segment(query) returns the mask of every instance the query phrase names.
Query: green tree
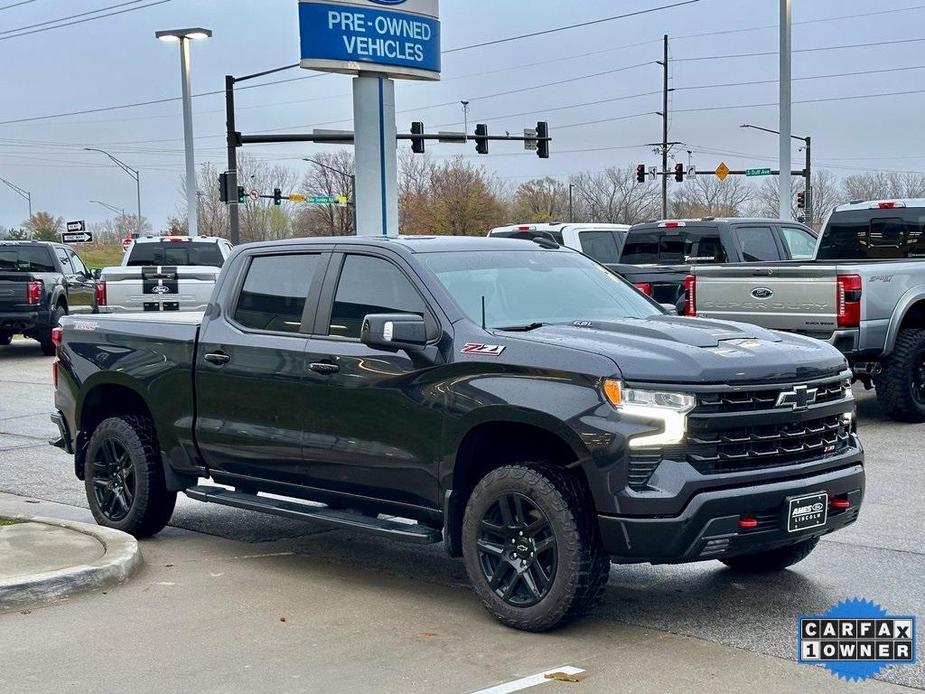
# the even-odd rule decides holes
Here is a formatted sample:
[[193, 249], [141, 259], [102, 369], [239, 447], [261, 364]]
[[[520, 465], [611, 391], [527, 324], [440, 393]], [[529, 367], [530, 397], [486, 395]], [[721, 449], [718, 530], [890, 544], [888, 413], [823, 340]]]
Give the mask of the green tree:
[[24, 224], [25, 229], [29, 232], [35, 240], [46, 241], [56, 241], [60, 240], [59, 235], [64, 229], [65, 225], [63, 217], [54, 217], [50, 212], [40, 211], [32, 215]]

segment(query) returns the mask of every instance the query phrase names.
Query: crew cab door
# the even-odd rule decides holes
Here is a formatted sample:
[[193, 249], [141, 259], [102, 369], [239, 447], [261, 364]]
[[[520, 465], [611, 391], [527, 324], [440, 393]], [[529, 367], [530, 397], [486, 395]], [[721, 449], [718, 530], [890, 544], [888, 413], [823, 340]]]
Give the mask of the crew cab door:
[[56, 246], [55, 251], [62, 267], [66, 288], [69, 314], [92, 312], [95, 297], [95, 282], [88, 270], [74, 252], [67, 248]]
[[433, 366], [433, 359], [420, 354], [375, 349], [360, 342], [360, 332], [364, 316], [379, 313], [414, 313], [425, 317], [429, 335], [437, 336], [438, 324], [418, 278], [398, 256], [367, 249], [333, 254], [320, 303], [314, 333], [307, 346], [304, 399], [308, 404], [303, 441], [306, 484], [320, 488], [418, 506], [435, 507], [437, 483], [436, 464], [440, 457], [442, 419], [435, 408], [427, 408], [428, 386], [418, 381], [419, 374]]
[[233, 479], [259, 478], [297, 484], [301, 482], [301, 436], [309, 405], [303, 386], [307, 337], [302, 328], [313, 323], [318, 296], [329, 256], [328, 252], [275, 251], [255, 254], [243, 260], [241, 269], [219, 307], [215, 307], [203, 324], [196, 360], [197, 444], [211, 472]]

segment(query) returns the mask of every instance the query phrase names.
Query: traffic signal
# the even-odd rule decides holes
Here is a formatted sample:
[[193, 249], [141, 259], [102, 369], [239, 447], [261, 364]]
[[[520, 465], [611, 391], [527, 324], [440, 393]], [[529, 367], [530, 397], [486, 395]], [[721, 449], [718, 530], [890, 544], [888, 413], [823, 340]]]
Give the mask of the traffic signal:
[[475, 130], [476, 152], [479, 154], [488, 154], [489, 149], [488, 132], [488, 126], [485, 124], [477, 124]]
[[636, 181], [639, 183], [646, 183], [646, 168], [644, 164], [638, 164], [636, 168]]
[[542, 121], [537, 123], [536, 131], [537, 133], [537, 154], [540, 159], [549, 159], [549, 132], [548, 123]]
[[244, 204], [247, 199], [247, 193], [245, 187], [241, 186], [238, 186], [237, 191], [237, 200], [239, 204]]
[[228, 173], [220, 173], [218, 179], [219, 177], [219, 183], [220, 201], [224, 203], [229, 203], [228, 186]]
[[674, 168], [674, 173], [675, 173], [674, 177], [677, 182], [683, 182], [685, 173], [684, 166], [682, 163], [677, 163]]
[[273, 199], [274, 205], [281, 206], [282, 198], [282, 192], [280, 188], [274, 188], [273, 193]]
[[798, 192], [797, 195], [797, 205], [798, 209], [805, 209], [805, 192]]
[[419, 137], [425, 133], [423, 122], [412, 122], [411, 127], [411, 132], [412, 136], [411, 140], [412, 146], [412, 152], [418, 154], [423, 154], [425, 151], [425, 141], [423, 137]]

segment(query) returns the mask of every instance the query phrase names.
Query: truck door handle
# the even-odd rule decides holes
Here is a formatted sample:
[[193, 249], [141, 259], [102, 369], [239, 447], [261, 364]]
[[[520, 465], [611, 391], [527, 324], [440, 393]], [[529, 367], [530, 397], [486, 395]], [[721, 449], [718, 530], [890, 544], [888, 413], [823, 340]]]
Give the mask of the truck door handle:
[[330, 362], [315, 362], [310, 364], [309, 368], [314, 372], [324, 375], [332, 375], [339, 372], [339, 366]]
[[205, 353], [204, 357], [205, 361], [218, 366], [222, 366], [226, 364], [231, 360], [230, 356], [222, 352]]

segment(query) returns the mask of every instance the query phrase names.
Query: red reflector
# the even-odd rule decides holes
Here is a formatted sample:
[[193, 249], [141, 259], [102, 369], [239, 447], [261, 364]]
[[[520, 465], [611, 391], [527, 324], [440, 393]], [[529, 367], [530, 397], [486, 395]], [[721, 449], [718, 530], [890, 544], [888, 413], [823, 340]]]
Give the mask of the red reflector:
[[836, 303], [837, 323], [839, 327], [855, 327], [859, 326], [861, 319], [862, 278], [858, 275], [838, 275], [836, 287]]
[[692, 275], [688, 275], [684, 281], [684, 288], [686, 296], [683, 308], [683, 315], [697, 317], [696, 290], [696, 276]]
[[43, 289], [43, 283], [40, 281], [29, 281], [27, 287], [27, 300], [28, 304], [33, 305], [41, 304]]
[[758, 523], [757, 519], [751, 516], [742, 516], [738, 522], [738, 526], [743, 529], [753, 529], [757, 527]]
[[830, 500], [830, 507], [837, 509], [846, 509], [850, 507], [850, 503], [848, 499], [834, 498]]
[[56, 346], [60, 346], [62, 344], [63, 336], [63, 329], [60, 327], [54, 327], [51, 332], [52, 343]]
[[891, 201], [892, 202], [882, 202], [878, 203], [879, 210], [880, 209], [892, 209], [896, 207], [896, 203]]
[[652, 296], [652, 287], [650, 283], [634, 283], [634, 287], [636, 287], [639, 291], [648, 296]]
[[104, 306], [107, 304], [107, 300], [106, 281], [98, 280], [96, 286], [96, 298], [97, 306]]

